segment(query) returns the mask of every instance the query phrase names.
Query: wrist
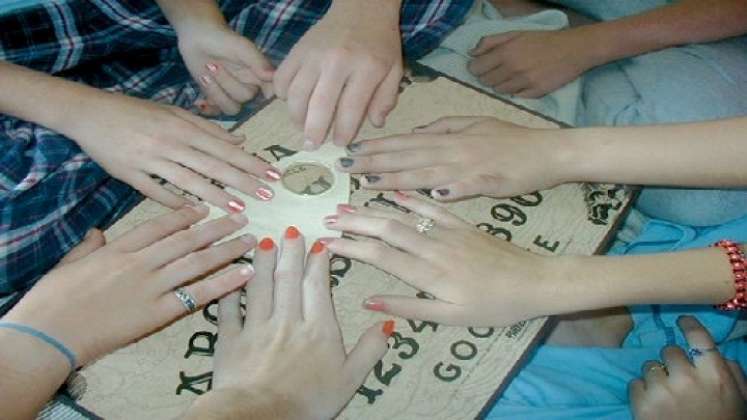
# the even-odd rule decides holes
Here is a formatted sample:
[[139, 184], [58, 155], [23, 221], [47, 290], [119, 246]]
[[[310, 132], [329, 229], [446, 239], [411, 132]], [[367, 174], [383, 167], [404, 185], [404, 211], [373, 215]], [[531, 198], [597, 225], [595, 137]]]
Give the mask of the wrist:
[[224, 420], [238, 418], [253, 420], [275, 419], [280, 420], [300, 420], [309, 418], [295, 401], [291, 399], [266, 389], [248, 387], [247, 389], [233, 388], [226, 387], [213, 390], [197, 398], [189, 409], [184, 418], [188, 420]]
[[344, 19], [348, 20], [355, 17], [363, 17], [368, 21], [371, 19], [376, 19], [383, 20], [387, 23], [399, 26], [400, 15], [400, 11], [402, 4], [402, 0], [384, 0], [380, 1], [360, 0], [338, 0], [333, 1], [326, 16], [338, 16]]

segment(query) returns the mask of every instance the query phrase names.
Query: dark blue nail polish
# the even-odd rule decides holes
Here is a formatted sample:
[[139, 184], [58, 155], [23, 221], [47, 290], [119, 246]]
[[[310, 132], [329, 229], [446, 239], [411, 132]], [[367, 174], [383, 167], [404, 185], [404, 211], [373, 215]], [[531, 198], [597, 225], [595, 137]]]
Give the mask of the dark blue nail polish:
[[444, 197], [450, 194], [450, 190], [445, 188], [441, 189], [437, 189], [436, 191], [440, 196]]
[[381, 180], [381, 177], [377, 175], [365, 175], [365, 178], [368, 183], [371, 184], [375, 183]]
[[346, 148], [349, 152], [354, 153], [361, 150], [362, 145], [359, 143], [350, 143]]
[[354, 162], [354, 159], [348, 158], [340, 158], [339, 161], [340, 165], [344, 168], [348, 168], [352, 166]]

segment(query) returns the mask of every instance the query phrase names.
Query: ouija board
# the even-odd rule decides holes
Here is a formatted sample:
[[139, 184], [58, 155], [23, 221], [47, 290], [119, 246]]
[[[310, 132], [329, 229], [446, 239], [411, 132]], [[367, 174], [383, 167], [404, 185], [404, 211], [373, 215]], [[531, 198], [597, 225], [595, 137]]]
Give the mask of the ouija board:
[[[506, 385], [529, 348], [541, 335], [548, 319], [543, 318], [525, 321], [503, 328], [458, 328], [411, 320], [398, 320], [396, 332], [390, 340], [390, 350], [339, 417], [345, 419], [470, 419], [481, 416]], [[213, 304], [150, 337], [106, 357], [83, 371], [89, 387], [81, 402], [84, 406], [107, 419], [147, 419], [174, 418], [183, 412], [197, 396], [211, 388], [211, 358], [216, 340], [216, 308]], [[451, 210], [484, 231], [540, 254], [592, 254], [602, 250], [631, 199], [629, 192], [618, 186], [569, 184], [553, 189], [506, 199], [479, 198], [447, 205]], [[404, 90], [384, 129], [365, 126], [360, 133], [361, 139], [408, 132], [415, 127], [449, 115], [474, 115], [493, 116], [525, 126], [541, 128], [558, 127], [557, 123], [443, 78], [434, 81], [413, 83]], [[364, 330], [382, 316], [361, 309], [362, 299], [375, 293], [418, 295], [418, 291], [368, 265], [337, 256], [331, 259], [331, 278], [336, 308], [346, 346], [350, 347]], [[276, 100], [236, 129], [250, 138], [244, 147], [271, 161], [281, 161], [300, 149], [301, 135], [290, 125], [285, 104]], [[167, 210], [147, 199], [107, 232], [107, 236], [114, 237]], [[390, 193], [375, 193], [361, 189], [354, 177], [351, 183], [351, 201], [353, 205], [394, 207]]]

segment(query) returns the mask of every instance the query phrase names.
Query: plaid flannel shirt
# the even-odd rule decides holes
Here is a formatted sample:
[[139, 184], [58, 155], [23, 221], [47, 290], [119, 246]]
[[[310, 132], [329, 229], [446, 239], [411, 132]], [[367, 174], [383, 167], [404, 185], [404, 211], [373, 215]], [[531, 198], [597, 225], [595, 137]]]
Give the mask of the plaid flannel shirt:
[[[143, 198], [127, 185], [111, 177], [67, 138], [43, 127], [0, 114], [0, 277], [0, 315], [10, 307], [1, 302], [26, 290], [52, 267], [94, 227], [107, 228]], [[191, 107], [199, 92], [184, 66], [176, 47], [176, 35], [153, 0], [51, 0], [37, 6], [0, 17], [0, 59], [105, 89], [187, 108]], [[221, 0], [220, 5], [232, 28], [251, 39], [276, 65], [307, 30], [326, 13], [332, 0]], [[436, 47], [441, 40], [464, 19], [472, 4], [472, 0], [404, 0], [401, 12], [401, 28], [404, 52], [408, 59], [417, 59]]]

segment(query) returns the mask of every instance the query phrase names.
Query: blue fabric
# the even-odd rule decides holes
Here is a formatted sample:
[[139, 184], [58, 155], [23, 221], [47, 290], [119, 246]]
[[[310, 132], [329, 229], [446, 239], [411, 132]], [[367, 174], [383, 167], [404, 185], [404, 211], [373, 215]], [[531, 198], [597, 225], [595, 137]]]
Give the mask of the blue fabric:
[[[659, 305], [643, 305], [630, 308], [635, 326], [619, 348], [540, 346], [488, 414], [487, 419], [631, 419], [627, 390], [628, 382], [640, 377], [642, 365], [648, 360], [659, 360], [662, 347], [673, 344], [686, 348], [686, 342], [676, 325], [677, 318], [684, 314], [693, 314], [709, 329], [723, 354], [743, 366], [747, 366], [747, 345], [743, 339], [727, 340], [733, 330], [740, 313], [716, 311], [711, 306]], [[645, 218], [634, 220], [643, 225], [642, 231], [632, 242], [621, 242], [609, 252], [614, 255], [630, 255], [681, 250], [708, 246], [718, 240], [728, 238], [747, 243], [747, 215], [718, 227], [698, 228]]]
[[22, 9], [29, 8], [42, 4], [49, 3], [49, 0], [3, 0], [0, 4], [0, 16], [9, 13], [18, 11]]

